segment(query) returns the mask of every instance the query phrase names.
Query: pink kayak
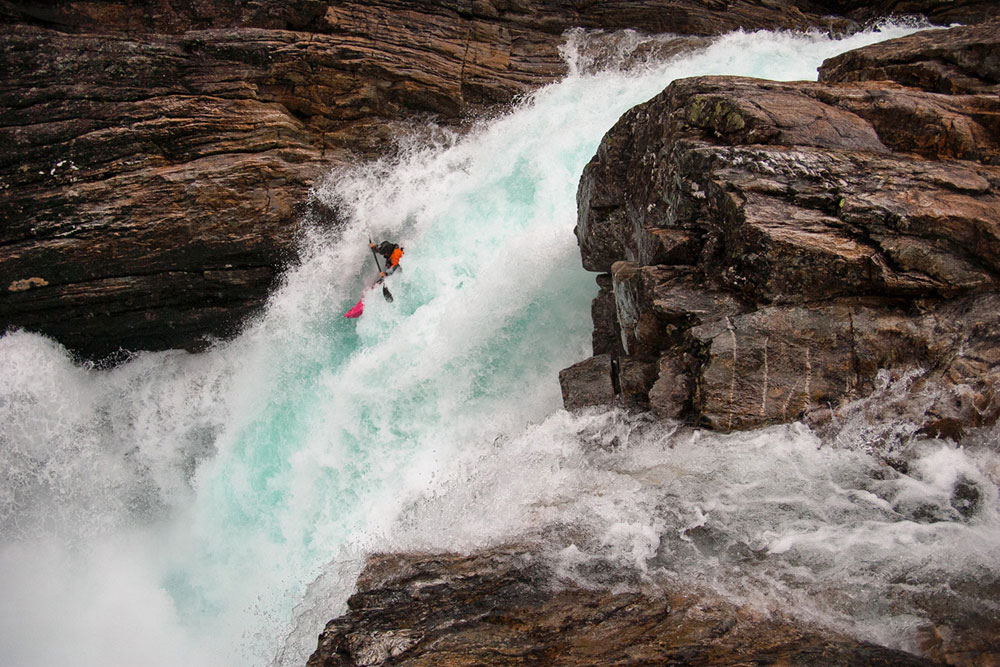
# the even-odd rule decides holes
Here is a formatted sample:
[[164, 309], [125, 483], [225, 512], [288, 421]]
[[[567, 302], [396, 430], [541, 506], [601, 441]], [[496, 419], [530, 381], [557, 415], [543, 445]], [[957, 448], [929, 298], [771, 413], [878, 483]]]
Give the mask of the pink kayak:
[[361, 316], [363, 312], [364, 308], [363, 300], [359, 300], [356, 305], [343, 314], [345, 318], [356, 318]]

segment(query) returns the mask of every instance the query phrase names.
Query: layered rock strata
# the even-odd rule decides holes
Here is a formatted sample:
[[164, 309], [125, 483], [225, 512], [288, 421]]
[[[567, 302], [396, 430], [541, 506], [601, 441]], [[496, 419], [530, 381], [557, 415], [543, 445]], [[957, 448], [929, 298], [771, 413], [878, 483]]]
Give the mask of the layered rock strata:
[[[952, 434], [997, 420], [996, 386], [1000, 378], [1000, 117], [996, 53], [1000, 52], [1000, 21], [977, 26], [927, 32], [845, 54], [824, 63], [819, 83], [780, 83], [728, 77], [676, 81], [659, 96], [627, 113], [606, 137], [581, 179], [577, 233], [585, 268], [603, 274], [595, 306], [595, 358], [606, 359], [620, 401], [718, 430], [740, 429], [825, 415], [873, 390], [881, 372], [922, 374], [912, 390], [932, 397], [915, 417], [932, 431]], [[573, 381], [574, 371], [565, 371], [562, 383], [567, 406], [601, 403], [591, 385]]]
[[[198, 348], [206, 334], [226, 335], [262, 303], [282, 265], [294, 257], [297, 224], [301, 221], [311, 186], [333, 166], [385, 149], [395, 123], [432, 112], [456, 119], [476, 90], [481, 100], [509, 99], [551, 79], [561, 67], [554, 50], [541, 63], [518, 63], [508, 73], [510, 54], [484, 34], [477, 46], [456, 36], [438, 60], [368, 38], [256, 29], [190, 31], [178, 36], [74, 35], [22, 26], [2, 37], [4, 82], [0, 85], [0, 139], [7, 148], [0, 159], [0, 327], [19, 326], [48, 333], [85, 356], [101, 356], [120, 349]], [[471, 61], [458, 77], [463, 58]], [[344, 22], [331, 12], [328, 21]]]
[[670, 590], [645, 593], [590, 590], [557, 581], [543, 559], [519, 548], [485, 551], [472, 556], [442, 555], [384, 555], [371, 557], [345, 614], [326, 625], [308, 667], [353, 667], [364, 665], [659, 665], [783, 664], [806, 665], [930, 665], [935, 663], [904, 653], [752, 612], [712, 597]]

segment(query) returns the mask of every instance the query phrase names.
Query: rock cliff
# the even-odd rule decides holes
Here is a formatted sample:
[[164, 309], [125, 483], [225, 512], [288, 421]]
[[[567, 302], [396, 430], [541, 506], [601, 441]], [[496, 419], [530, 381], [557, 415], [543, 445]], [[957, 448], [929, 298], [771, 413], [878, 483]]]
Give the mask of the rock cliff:
[[1000, 22], [926, 32], [848, 53], [823, 63], [818, 83], [781, 83], [726, 77], [679, 80], [654, 99], [626, 114], [607, 136], [580, 181], [578, 236], [585, 268], [602, 274], [594, 308], [594, 357], [561, 373], [566, 407], [623, 401], [654, 413], [719, 430], [743, 429], [806, 418], [820, 422], [850, 401], [869, 395], [887, 373], [896, 378], [919, 376], [911, 391], [923, 399], [909, 416], [931, 432], [959, 436], [964, 428], [995, 422], [1000, 408], [996, 395], [1000, 370], [1000, 104], [996, 53], [1000, 53]]

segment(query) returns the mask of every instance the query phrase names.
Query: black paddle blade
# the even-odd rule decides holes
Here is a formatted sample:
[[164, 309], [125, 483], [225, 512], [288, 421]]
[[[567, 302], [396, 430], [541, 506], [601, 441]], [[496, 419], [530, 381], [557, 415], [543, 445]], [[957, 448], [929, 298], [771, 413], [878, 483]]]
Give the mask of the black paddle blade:
[[393, 297], [386, 286], [384, 284], [382, 289], [384, 298], [388, 302], [393, 302]]

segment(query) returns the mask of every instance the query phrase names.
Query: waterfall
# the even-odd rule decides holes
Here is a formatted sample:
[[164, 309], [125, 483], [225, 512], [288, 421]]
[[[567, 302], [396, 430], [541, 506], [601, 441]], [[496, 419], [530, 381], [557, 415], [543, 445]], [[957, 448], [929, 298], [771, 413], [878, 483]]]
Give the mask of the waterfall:
[[[585, 564], [599, 561], [631, 577], [684, 576], [748, 604], [796, 606], [801, 616], [903, 647], [920, 617], [920, 607], [886, 603], [903, 588], [927, 590], [997, 572], [996, 457], [985, 450], [962, 450], [938, 441], [922, 442], [912, 473], [882, 480], [864, 430], [844, 431], [841, 444], [826, 445], [800, 424], [726, 436], [688, 429], [653, 428], [645, 419], [610, 410], [571, 415], [562, 410], [557, 371], [589, 355], [594, 275], [583, 271], [574, 235], [576, 186], [583, 168], [619, 115], [682, 76], [729, 74], [784, 80], [814, 79], [821, 60], [850, 49], [912, 32], [913, 26], [889, 25], [840, 40], [822, 34], [734, 33], [665, 60], [634, 58], [638, 46], [660, 39], [623, 32], [610, 41], [619, 48], [594, 58], [585, 32], [567, 35], [568, 75], [462, 135], [435, 128], [402, 140], [394, 157], [330, 174], [314, 193], [343, 214], [342, 227], [305, 229], [300, 264], [288, 270], [264, 311], [239, 337], [202, 353], [144, 353], [109, 371], [76, 364], [60, 345], [34, 334], [14, 331], [0, 339], [0, 600], [0, 664], [302, 665], [325, 621], [342, 611], [366, 552], [402, 549], [470, 550], [533, 534], [570, 577], [587, 578]], [[399, 241], [406, 249], [401, 271], [389, 278], [393, 302], [369, 287], [376, 273], [367, 239]], [[974, 517], [956, 516], [946, 491], [960, 475], [982, 491]], [[583, 536], [572, 543], [545, 536], [567, 525]], [[341, 315], [363, 296], [366, 313], [355, 321]]]

